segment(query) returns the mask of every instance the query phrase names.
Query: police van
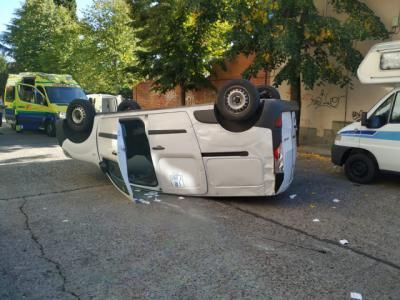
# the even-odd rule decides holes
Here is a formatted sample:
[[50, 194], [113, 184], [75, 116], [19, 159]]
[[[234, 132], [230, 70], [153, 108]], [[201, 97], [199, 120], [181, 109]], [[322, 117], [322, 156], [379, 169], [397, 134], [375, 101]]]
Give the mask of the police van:
[[392, 91], [379, 100], [375, 106], [368, 112], [363, 113], [359, 122], [352, 123], [339, 131], [332, 149], [332, 161], [335, 165], [344, 166], [345, 173], [349, 180], [362, 184], [366, 184], [372, 182], [380, 171], [400, 172], [400, 161], [399, 157], [400, 149], [400, 41], [391, 42], [378, 44], [372, 47], [359, 67], [358, 72], [358, 77], [363, 84], [387, 84], [395, 87]]

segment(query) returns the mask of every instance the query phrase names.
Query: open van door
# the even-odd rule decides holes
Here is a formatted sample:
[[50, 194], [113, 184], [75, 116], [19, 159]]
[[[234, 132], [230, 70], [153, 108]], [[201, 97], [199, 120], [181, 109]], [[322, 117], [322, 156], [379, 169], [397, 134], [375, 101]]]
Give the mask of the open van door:
[[400, 83], [400, 41], [393, 41], [395, 42], [381, 43], [372, 47], [358, 68], [358, 77], [362, 84], [379, 84]]
[[120, 171], [126, 190], [125, 190], [128, 194], [131, 199], [133, 200], [133, 194], [130, 183], [129, 184], [128, 170], [127, 157], [125, 141], [125, 129], [122, 124], [118, 121], [117, 138], [117, 151], [118, 163]]

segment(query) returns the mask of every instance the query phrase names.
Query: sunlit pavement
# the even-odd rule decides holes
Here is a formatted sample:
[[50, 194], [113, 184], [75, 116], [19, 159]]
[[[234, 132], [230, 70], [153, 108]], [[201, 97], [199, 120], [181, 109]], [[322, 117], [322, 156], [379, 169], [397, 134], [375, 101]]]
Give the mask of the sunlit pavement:
[[[116, 190], [106, 179], [97, 167], [65, 158], [54, 137], [50, 138], [41, 133], [15, 133], [10, 129], [2, 127], [0, 131], [0, 299], [66, 299], [197, 298], [350, 299], [350, 292], [360, 293], [364, 299], [400, 299], [400, 251], [398, 246], [400, 235], [400, 176], [385, 176], [372, 186], [360, 186], [347, 182], [340, 168], [332, 167], [328, 158], [312, 155], [300, 154], [294, 183], [288, 192], [278, 197], [266, 198], [208, 199], [159, 195], [160, 203], [149, 199], [149, 204], [134, 204]], [[347, 240], [349, 245], [341, 245], [339, 240]]]

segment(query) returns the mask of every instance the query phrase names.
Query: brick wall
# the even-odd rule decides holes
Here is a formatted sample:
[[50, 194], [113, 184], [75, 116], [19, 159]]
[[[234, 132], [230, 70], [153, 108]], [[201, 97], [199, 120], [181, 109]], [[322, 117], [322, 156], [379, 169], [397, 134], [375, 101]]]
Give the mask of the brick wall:
[[[217, 98], [217, 92], [232, 79], [239, 79], [244, 70], [249, 66], [253, 58], [252, 56], [246, 57], [243, 55], [239, 55], [238, 57], [226, 63], [226, 70], [223, 70], [220, 66], [216, 66], [214, 70], [215, 75], [210, 76], [210, 81], [217, 90], [209, 89], [194, 90], [186, 92], [186, 104], [189, 105], [209, 103], [215, 102]], [[133, 98], [138, 101], [142, 108], [152, 108], [175, 107], [180, 105], [180, 86], [163, 94], [151, 91], [151, 81], [146, 82], [143, 82], [134, 87], [133, 92]], [[269, 84], [269, 78], [267, 73], [260, 71], [255, 77], [251, 78], [251, 82], [256, 85], [262, 85]]]

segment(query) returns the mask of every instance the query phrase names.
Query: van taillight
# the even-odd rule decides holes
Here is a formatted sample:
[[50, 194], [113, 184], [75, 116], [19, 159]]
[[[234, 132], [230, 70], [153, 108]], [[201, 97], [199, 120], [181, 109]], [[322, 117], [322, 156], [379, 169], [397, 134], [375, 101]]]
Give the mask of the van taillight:
[[279, 115], [277, 119], [275, 121], [275, 127], [278, 128], [282, 128], [282, 115]]
[[276, 148], [274, 150], [274, 157], [277, 161], [280, 157], [281, 151], [281, 144]]
[[282, 148], [282, 144], [281, 144], [276, 148], [275, 148], [273, 152], [274, 156], [274, 159], [275, 173], [282, 173], [283, 171], [283, 159]]

